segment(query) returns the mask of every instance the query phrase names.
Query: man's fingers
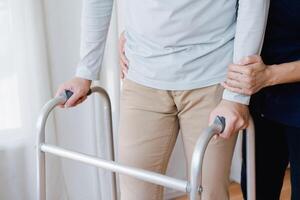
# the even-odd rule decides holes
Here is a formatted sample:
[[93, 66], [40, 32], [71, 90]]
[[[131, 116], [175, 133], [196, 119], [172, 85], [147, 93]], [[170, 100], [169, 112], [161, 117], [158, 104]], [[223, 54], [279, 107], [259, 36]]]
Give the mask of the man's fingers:
[[120, 78], [123, 79], [125, 78], [125, 74], [127, 74], [128, 70], [128, 65], [129, 63], [126, 57], [125, 52], [125, 47], [124, 49], [125, 43], [126, 41], [124, 35], [124, 31], [120, 36], [119, 43], [119, 47], [120, 63]]
[[128, 68], [121, 60], [120, 63], [120, 69], [121, 77], [125, 78], [124, 77], [126, 76], [124, 75], [128, 73]]
[[120, 78], [123, 79], [125, 78], [125, 75], [121, 66], [120, 71]]
[[70, 107], [75, 106], [75, 103], [84, 95], [80, 92], [74, 92], [72, 96], [69, 98], [65, 104], [65, 107]]
[[74, 107], [75, 106], [77, 106], [77, 105], [82, 103], [83, 102], [87, 99], [87, 95], [86, 95], [82, 97], [75, 103]]
[[232, 116], [231, 117], [227, 117], [226, 120], [226, 125], [224, 130], [222, 134], [220, 134], [220, 137], [224, 138], [228, 138], [233, 134], [238, 133], [238, 132], [243, 126], [243, 120], [236, 118], [238, 117]]
[[219, 134], [220, 137], [225, 138], [229, 138], [232, 133], [233, 133], [234, 129], [234, 127], [232, 121], [230, 119], [226, 119], [226, 125], [224, 130], [222, 134]]
[[129, 63], [127, 57], [126, 59], [125, 50], [125, 43], [126, 41], [124, 35], [124, 31], [120, 36], [120, 38], [119, 43], [120, 41], [119, 48], [119, 52], [122, 62], [126, 64], [127, 66]]
[[124, 47], [124, 45], [126, 41], [125, 42], [124, 32], [122, 33], [121, 34], [119, 38], [119, 48], [120, 54], [123, 53]]
[[[55, 97], [57, 97], [64, 93], [67, 88], [64, 86], [60, 86], [55, 95]], [[61, 103], [57, 106], [60, 108], [63, 108], [65, 103]]]
[[128, 68], [124, 65], [122, 63], [121, 68], [122, 72], [125, 74], [129, 73], [128, 72]]
[[237, 133], [241, 130], [247, 128], [248, 124], [248, 120], [244, 121], [244, 119], [241, 119], [233, 117], [227, 117], [226, 120], [226, 125], [224, 130], [222, 134], [219, 134], [220, 137], [225, 138], [229, 138], [232, 134], [236, 134]]
[[124, 31], [120, 34], [120, 41], [125, 42], [125, 38]]
[[120, 70], [120, 79], [124, 79], [124, 74], [122, 70]]
[[55, 97], [57, 97], [61, 95], [63, 93], [65, 93], [63, 92], [67, 89], [70, 89], [68, 88], [67, 87], [62, 85], [62, 86], [59, 87], [55, 95]]
[[123, 54], [120, 54], [121, 62], [125, 64], [124, 65], [128, 66], [129, 64], [129, 63], [125, 55], [125, 53], [121, 53]]

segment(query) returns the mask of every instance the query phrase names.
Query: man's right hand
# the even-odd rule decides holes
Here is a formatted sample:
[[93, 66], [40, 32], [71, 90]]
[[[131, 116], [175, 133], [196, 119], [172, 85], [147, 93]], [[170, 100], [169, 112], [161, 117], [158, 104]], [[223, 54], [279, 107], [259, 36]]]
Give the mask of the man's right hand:
[[91, 80], [84, 79], [82, 78], [76, 77], [60, 85], [57, 91], [56, 96], [58, 96], [63, 93], [64, 93], [65, 90], [69, 90], [73, 92], [73, 95], [62, 105], [59, 107], [73, 107], [81, 103], [87, 98], [87, 94], [90, 88], [91, 84]]

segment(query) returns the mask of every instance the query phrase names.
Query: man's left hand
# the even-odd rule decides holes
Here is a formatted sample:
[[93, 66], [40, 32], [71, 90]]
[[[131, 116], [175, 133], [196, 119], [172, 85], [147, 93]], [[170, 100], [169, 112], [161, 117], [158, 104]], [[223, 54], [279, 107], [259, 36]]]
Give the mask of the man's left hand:
[[224, 138], [228, 138], [233, 134], [237, 133], [241, 130], [246, 128], [248, 126], [249, 116], [249, 110], [247, 105], [245, 105], [238, 103], [226, 100], [223, 99], [215, 109], [211, 112], [209, 120], [209, 124], [212, 124], [214, 119], [218, 116], [221, 116], [225, 118], [225, 123], [226, 123], [224, 131], [220, 136], [220, 137]]

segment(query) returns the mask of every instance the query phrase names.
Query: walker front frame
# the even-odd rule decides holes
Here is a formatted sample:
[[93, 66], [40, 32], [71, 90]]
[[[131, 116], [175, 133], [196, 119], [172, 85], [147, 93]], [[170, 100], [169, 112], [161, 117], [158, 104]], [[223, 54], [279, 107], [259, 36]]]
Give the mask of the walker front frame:
[[[112, 187], [112, 200], [117, 200], [117, 184], [116, 173], [125, 174], [136, 178], [142, 180], [187, 193], [190, 200], [195, 200], [201, 198], [202, 186], [202, 174], [201, 176], [204, 155], [207, 146], [212, 137], [216, 134], [220, 134], [225, 129], [225, 119], [221, 117], [217, 117], [212, 125], [206, 128], [200, 136], [197, 141], [193, 154], [189, 180], [182, 180], [158, 173], [120, 164], [115, 161], [114, 145], [112, 123], [111, 103], [108, 93], [101, 87], [96, 86], [91, 88], [89, 94], [98, 93], [101, 99], [104, 110], [104, 125], [103, 129], [108, 136], [106, 141], [108, 148], [108, 160], [103, 159], [93, 156], [69, 150], [53, 145], [45, 143], [45, 129], [47, 120], [50, 113], [56, 106], [62, 104], [68, 100], [72, 94], [70, 91], [66, 91], [64, 95], [52, 99], [46, 103], [42, 109], [37, 123], [38, 131], [36, 141], [36, 165], [37, 173], [36, 177], [37, 187], [36, 200], [46, 200], [46, 180], [45, 171], [46, 173], [45, 156], [46, 153], [73, 160], [111, 171], [111, 175]], [[255, 163], [254, 134], [254, 126], [251, 119], [247, 131], [247, 171], [247, 200], [255, 200]]]

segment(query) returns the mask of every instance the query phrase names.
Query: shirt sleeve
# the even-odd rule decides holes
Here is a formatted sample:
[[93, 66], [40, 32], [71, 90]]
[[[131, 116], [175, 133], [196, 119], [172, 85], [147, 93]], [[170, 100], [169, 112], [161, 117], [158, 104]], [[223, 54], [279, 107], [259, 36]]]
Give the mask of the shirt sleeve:
[[[237, 63], [243, 58], [251, 55], [260, 54], [261, 49], [263, 42], [264, 34], [268, 16], [268, 12], [270, 0], [239, 0], [237, 15], [236, 33], [235, 36], [234, 45], [233, 62]], [[225, 89], [223, 95], [223, 99], [248, 105], [250, 100], [250, 96], [239, 94]]]
[[103, 58], [107, 35], [109, 27], [111, 17], [113, 4], [113, 0], [83, 0], [83, 5], [81, 23], [81, 38], [80, 57], [80, 61], [77, 67], [76, 76], [79, 77], [91, 80], [95, 80], [99, 77], [99, 73]]

